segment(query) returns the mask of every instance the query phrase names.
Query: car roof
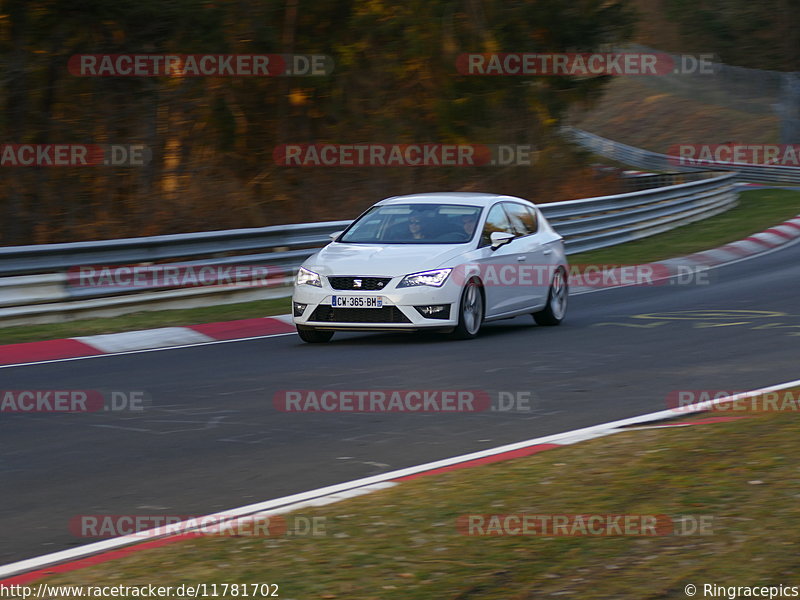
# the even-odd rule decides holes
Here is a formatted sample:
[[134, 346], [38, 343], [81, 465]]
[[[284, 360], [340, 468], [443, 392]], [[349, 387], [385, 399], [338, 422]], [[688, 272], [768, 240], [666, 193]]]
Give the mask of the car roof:
[[376, 203], [376, 205], [383, 205], [413, 203], [418, 204], [451, 204], [455, 203], [465, 205], [485, 207], [502, 200], [519, 202], [532, 205], [533, 203], [518, 197], [497, 194], [485, 193], [457, 192], [436, 192], [432, 193], [424, 193], [390, 197]]

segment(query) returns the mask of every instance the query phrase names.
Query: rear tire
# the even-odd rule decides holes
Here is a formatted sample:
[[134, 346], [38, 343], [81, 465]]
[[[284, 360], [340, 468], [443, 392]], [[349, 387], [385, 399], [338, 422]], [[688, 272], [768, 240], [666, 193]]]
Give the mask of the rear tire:
[[563, 268], [559, 268], [554, 275], [549, 291], [546, 307], [542, 310], [531, 314], [536, 323], [543, 326], [557, 326], [563, 321], [567, 309], [568, 285]]
[[477, 281], [473, 279], [466, 284], [459, 303], [459, 317], [458, 324], [451, 334], [451, 338], [462, 340], [475, 338], [478, 334], [481, 328], [484, 317], [484, 302], [481, 287]]
[[305, 343], [326, 343], [330, 341], [334, 335], [334, 331], [320, 330], [298, 325], [297, 330], [300, 337]]

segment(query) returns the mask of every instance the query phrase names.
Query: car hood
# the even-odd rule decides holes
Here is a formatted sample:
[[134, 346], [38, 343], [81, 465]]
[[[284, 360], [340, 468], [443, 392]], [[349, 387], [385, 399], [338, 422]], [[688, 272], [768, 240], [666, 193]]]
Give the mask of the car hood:
[[383, 245], [332, 243], [308, 259], [304, 266], [322, 275], [329, 276], [389, 276], [394, 277], [441, 267], [452, 266], [451, 261], [467, 252], [468, 244], [395, 244]]

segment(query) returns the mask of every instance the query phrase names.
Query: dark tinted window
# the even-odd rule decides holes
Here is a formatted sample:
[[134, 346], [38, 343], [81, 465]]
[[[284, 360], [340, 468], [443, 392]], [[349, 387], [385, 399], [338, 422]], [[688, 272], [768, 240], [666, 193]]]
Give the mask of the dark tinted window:
[[476, 206], [423, 203], [418, 204], [388, 204], [373, 207], [350, 226], [338, 241], [346, 243], [391, 243], [395, 244], [426, 243], [442, 244], [463, 243], [469, 241], [482, 209]]
[[512, 229], [505, 211], [501, 204], [496, 204], [489, 212], [483, 230], [480, 243], [481, 247], [492, 244], [490, 237], [493, 232], [500, 232], [515, 233]]
[[509, 216], [509, 219], [514, 230], [517, 235], [523, 236], [535, 233], [538, 229], [538, 223], [535, 212], [532, 208], [516, 203], [506, 202], [504, 206]]

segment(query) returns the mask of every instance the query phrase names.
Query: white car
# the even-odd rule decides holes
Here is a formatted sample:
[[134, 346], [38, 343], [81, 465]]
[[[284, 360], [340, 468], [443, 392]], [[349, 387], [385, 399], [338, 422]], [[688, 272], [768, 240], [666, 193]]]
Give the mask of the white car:
[[481, 193], [432, 193], [392, 197], [376, 203], [346, 229], [331, 236], [334, 241], [307, 259], [297, 272], [293, 296], [293, 316], [300, 338], [309, 343], [329, 342], [335, 331], [415, 331], [433, 329], [449, 332], [459, 339], [475, 338], [484, 322], [530, 313], [539, 325], [558, 325], [566, 315], [568, 267], [562, 237], [554, 231], [534, 204], [516, 197]]

